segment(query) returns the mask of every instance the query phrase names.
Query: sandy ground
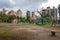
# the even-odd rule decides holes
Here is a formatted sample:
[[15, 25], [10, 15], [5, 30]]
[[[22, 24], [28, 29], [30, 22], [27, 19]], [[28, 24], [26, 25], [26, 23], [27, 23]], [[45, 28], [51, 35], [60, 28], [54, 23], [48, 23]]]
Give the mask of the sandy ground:
[[55, 30], [56, 32], [56, 36], [53, 36], [52, 38], [51, 34], [51, 30], [50, 29], [46, 29], [42, 27], [34, 26], [26, 26], [22, 27], [16, 26], [12, 26], [15, 28], [11, 31], [11, 35], [7, 36], [0, 36], [0, 40], [60, 40], [60, 30]]
[[[52, 37], [51, 34], [51, 30], [50, 29], [46, 29], [42, 27], [36, 27], [38, 26], [32, 27], [34, 26], [28, 26], [30, 27], [26, 26], [28, 27], [24, 27], [16, 28], [12, 31], [19, 36], [21, 35], [19, 34], [23, 31], [31, 32], [30, 36], [29, 33], [27, 34], [23, 37], [21, 37], [22, 39], [23, 40], [25, 39], [22, 38], [27, 37], [26, 38], [25, 40], [56, 40], [60, 40], [60, 30], [55, 30], [56, 34], [57, 35]], [[23, 35], [24, 35], [24, 33], [20, 34]], [[19, 38], [16, 39], [20, 40]], [[28, 34], [28, 38], [27, 36]]]

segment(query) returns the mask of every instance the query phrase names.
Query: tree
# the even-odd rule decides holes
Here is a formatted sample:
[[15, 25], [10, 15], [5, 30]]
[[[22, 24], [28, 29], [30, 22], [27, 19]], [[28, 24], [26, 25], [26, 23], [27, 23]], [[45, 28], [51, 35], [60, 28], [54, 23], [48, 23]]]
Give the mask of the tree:
[[14, 19], [17, 17], [14, 15], [7, 16], [5, 13], [0, 12], [0, 22], [10, 22]]
[[6, 14], [2, 14], [2, 11], [0, 14], [0, 22], [6, 22], [7, 20], [7, 15]]
[[2, 22], [2, 12], [0, 12], [0, 22]]
[[8, 22], [12, 22], [12, 20], [16, 19], [16, 16], [15, 15], [12, 15], [8, 16]]

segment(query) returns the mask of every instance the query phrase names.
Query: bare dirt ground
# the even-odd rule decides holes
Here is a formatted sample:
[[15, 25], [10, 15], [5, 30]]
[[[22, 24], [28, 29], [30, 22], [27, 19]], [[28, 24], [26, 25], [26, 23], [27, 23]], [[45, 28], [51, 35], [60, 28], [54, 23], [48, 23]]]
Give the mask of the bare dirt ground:
[[23, 27], [17, 26], [11, 26], [14, 28], [11, 32], [11, 35], [7, 36], [0, 36], [0, 40], [60, 40], [60, 30], [56, 30], [56, 36], [53, 36], [52, 38], [51, 34], [51, 30], [50, 29], [46, 29], [42, 27], [34, 26], [23, 26], [25, 27], [21, 26]]

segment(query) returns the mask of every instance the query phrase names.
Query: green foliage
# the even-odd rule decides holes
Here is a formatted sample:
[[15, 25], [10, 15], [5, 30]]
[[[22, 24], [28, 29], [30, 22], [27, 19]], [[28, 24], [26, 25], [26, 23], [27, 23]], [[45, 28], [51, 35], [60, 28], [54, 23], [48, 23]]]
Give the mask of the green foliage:
[[10, 22], [14, 19], [17, 17], [15, 15], [7, 16], [6, 14], [0, 13], [0, 22]]
[[6, 22], [8, 18], [7, 18], [6, 14], [4, 14], [0, 13], [0, 21], [2, 22]]
[[10, 15], [12, 16], [8, 16], [8, 22], [10, 22], [17, 17], [14, 15]]

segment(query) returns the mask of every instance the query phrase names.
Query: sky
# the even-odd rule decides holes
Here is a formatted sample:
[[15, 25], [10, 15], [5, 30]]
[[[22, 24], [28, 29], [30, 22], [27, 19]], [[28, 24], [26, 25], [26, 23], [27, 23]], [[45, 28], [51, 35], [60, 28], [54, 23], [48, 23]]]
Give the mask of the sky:
[[53, 7], [54, 5], [57, 9], [58, 4], [60, 4], [60, 0], [0, 0], [0, 9], [4, 8], [11, 9], [15, 9], [28, 10], [33, 11], [39, 9], [43, 8], [42, 7], [46, 8], [48, 6]]
[[45, 7], [50, 6], [52, 8], [54, 6], [57, 8], [60, 3], [60, 0], [48, 0], [48, 2], [44, 3], [42, 3], [42, 7], [47, 8]]
[[0, 0], [0, 9], [5, 8], [8, 10], [12, 10], [10, 9], [16, 10], [20, 9], [25, 13], [27, 10], [32, 11], [36, 11], [38, 10], [36, 9], [41, 10], [42, 7], [45, 8], [48, 6], [50, 6], [52, 8], [54, 5], [57, 9], [58, 5], [59, 3], [60, 5], [60, 0]]
[[40, 7], [42, 4], [43, 3], [47, 2], [47, 0], [0, 0], [0, 8], [4, 8], [11, 9], [17, 10], [15, 9], [20, 9], [26, 11], [24, 10], [28, 11], [26, 10], [34, 11], [38, 9], [40, 9]]

